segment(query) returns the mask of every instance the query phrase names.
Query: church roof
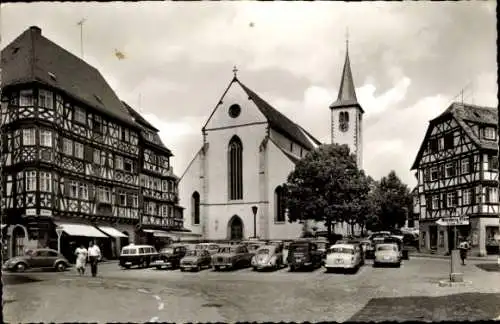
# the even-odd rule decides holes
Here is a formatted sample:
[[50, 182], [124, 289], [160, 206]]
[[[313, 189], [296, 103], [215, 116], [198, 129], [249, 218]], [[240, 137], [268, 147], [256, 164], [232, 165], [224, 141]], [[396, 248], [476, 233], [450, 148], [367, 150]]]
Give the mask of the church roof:
[[426, 144], [434, 126], [435, 125], [449, 118], [454, 118], [468, 136], [479, 148], [489, 150], [497, 150], [498, 148], [496, 140], [489, 140], [480, 136], [475, 132], [473, 130], [471, 126], [475, 124], [489, 125], [496, 128], [498, 124], [498, 108], [488, 107], [454, 102], [441, 114], [437, 117], [429, 121], [429, 125], [423, 141], [413, 165], [412, 164], [411, 171], [417, 168], [423, 153], [426, 147]]
[[297, 124], [278, 111], [254, 92], [242, 83], [236, 78], [232, 79], [239, 84], [258, 108], [268, 121], [271, 127], [277, 131], [299, 143], [309, 149], [314, 149], [316, 145], [321, 145], [321, 142], [319, 141]]
[[39, 82], [58, 89], [104, 114], [114, 118], [130, 126], [138, 127], [123, 104], [98, 70], [79, 58], [43, 36], [40, 28], [33, 26], [25, 31], [1, 51], [2, 79], [3, 86], [15, 85], [32, 82]]
[[356, 105], [364, 112], [358, 102], [356, 94], [350, 63], [348, 48], [346, 48], [346, 54], [345, 59], [338, 96], [336, 101], [330, 105], [331, 109], [339, 108], [343, 107]]

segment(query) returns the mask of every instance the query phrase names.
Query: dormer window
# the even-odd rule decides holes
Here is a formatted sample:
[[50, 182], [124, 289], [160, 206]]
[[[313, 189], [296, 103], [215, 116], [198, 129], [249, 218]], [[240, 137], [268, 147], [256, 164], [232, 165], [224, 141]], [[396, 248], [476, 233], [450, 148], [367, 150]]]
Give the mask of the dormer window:
[[93, 131], [96, 133], [102, 133], [102, 125], [101, 118], [98, 116], [94, 116], [93, 125]]
[[496, 131], [494, 127], [485, 127], [483, 130], [483, 136], [485, 139], [494, 140], [496, 139]]

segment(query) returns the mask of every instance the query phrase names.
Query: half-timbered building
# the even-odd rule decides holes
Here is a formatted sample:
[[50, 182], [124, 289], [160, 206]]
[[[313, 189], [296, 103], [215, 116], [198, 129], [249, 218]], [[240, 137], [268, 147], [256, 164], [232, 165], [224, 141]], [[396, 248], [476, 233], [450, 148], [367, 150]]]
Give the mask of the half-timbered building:
[[127, 104], [124, 103], [130, 113], [141, 127], [139, 139], [139, 157], [140, 171], [139, 178], [141, 194], [140, 211], [141, 209], [141, 222], [139, 230], [139, 242], [154, 245], [158, 247], [169, 242], [178, 240], [185, 237], [191, 238], [188, 231], [183, 228], [183, 208], [178, 205], [179, 200], [178, 193], [178, 178], [173, 172], [173, 168], [170, 164], [170, 159], [173, 155], [171, 151], [166, 147], [160, 138], [158, 130], [146, 120], [135, 110]]
[[[417, 170], [420, 217], [420, 244], [422, 250], [432, 250], [445, 253], [454, 247], [460, 237], [470, 240], [474, 254], [485, 255], [488, 241], [494, 239], [494, 235], [499, 232], [498, 207], [498, 174], [497, 141], [498, 109], [460, 103], [454, 103], [436, 118], [431, 121], [411, 170]], [[456, 235], [453, 227], [440, 226], [435, 222], [441, 218], [469, 216], [469, 225], [456, 226]]]
[[4, 195], [2, 199], [2, 222], [9, 226], [8, 234], [11, 239], [10, 255], [20, 254], [25, 249], [39, 246], [60, 247], [63, 253], [71, 256], [77, 244], [88, 244], [89, 240], [96, 240], [101, 246], [106, 257], [113, 257], [123, 244], [136, 241], [136, 230], [140, 229], [142, 192], [140, 186], [140, 179], [142, 158], [141, 133], [144, 127], [121, 101], [96, 69], [43, 36], [39, 27], [31, 27], [2, 50], [3, 81], [1, 102], [3, 183]]

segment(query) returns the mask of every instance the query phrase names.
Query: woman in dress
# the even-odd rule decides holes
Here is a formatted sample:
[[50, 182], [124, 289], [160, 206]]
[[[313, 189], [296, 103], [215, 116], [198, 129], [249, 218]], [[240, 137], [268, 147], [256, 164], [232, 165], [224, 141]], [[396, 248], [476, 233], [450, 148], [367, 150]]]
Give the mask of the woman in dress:
[[76, 260], [76, 268], [78, 272], [80, 275], [84, 275], [87, 258], [88, 252], [83, 243], [80, 247], [75, 250], [75, 253], [77, 257]]

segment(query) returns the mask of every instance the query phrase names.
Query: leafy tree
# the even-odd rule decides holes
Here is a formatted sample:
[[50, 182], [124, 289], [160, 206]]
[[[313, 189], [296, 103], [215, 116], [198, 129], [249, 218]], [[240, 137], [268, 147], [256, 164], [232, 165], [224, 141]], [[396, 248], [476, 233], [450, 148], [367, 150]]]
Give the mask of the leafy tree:
[[403, 226], [405, 222], [407, 215], [410, 210], [412, 202], [409, 187], [401, 181], [393, 170], [389, 174], [381, 179], [377, 191], [377, 198], [379, 207], [377, 212], [379, 225], [380, 228], [388, 230]]
[[379, 225], [378, 218], [379, 207], [378, 192], [378, 182], [371, 177], [372, 176], [367, 176], [367, 184], [369, 189], [364, 201], [363, 202], [362, 211], [358, 217], [358, 224], [361, 228], [361, 232], [363, 233], [367, 230], [377, 230]]
[[359, 213], [361, 201], [368, 191], [366, 185], [364, 173], [357, 169], [355, 156], [350, 153], [347, 145], [330, 144], [321, 146], [315, 150], [310, 152], [296, 164], [295, 168], [289, 175], [286, 182], [283, 186], [285, 190], [285, 203], [288, 210], [288, 219], [290, 223], [302, 220], [312, 220], [325, 222], [328, 232], [328, 237], [332, 238], [332, 226], [335, 222], [352, 221]]

